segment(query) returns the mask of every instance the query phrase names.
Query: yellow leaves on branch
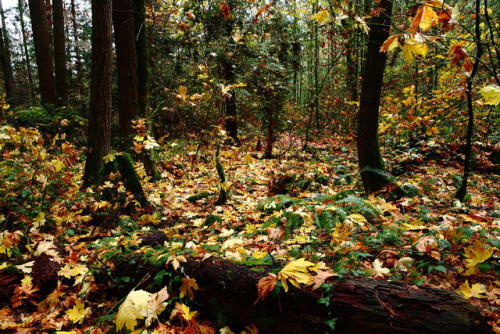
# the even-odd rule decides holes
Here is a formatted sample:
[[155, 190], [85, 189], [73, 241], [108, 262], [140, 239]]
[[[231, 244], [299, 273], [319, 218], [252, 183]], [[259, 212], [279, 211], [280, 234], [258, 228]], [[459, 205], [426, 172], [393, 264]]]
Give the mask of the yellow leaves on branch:
[[403, 46], [403, 53], [405, 61], [409, 62], [413, 62], [414, 57], [419, 55], [423, 57], [425, 57], [426, 56], [428, 51], [428, 47], [421, 38], [410, 38], [405, 40], [405, 42]]
[[135, 330], [137, 324], [137, 320], [146, 319], [146, 326], [150, 325], [165, 308], [167, 303], [163, 302], [168, 299], [169, 295], [166, 287], [154, 294], [152, 294], [143, 290], [133, 290], [129, 293], [124, 302], [120, 305], [116, 319], [116, 326], [118, 330], [122, 329], [125, 325], [125, 328], [131, 331]]
[[428, 31], [430, 28], [439, 23], [439, 18], [436, 12], [432, 8], [430, 3], [428, 3], [423, 5], [418, 9], [416, 14], [412, 22], [411, 31], [412, 37], [416, 34], [419, 28], [424, 32]]
[[412, 62], [415, 56], [420, 56], [425, 57], [428, 51], [428, 47], [423, 38], [423, 37], [417, 34], [415, 37], [411, 37], [408, 35], [397, 34], [389, 37], [382, 45], [380, 49], [380, 52], [390, 51], [400, 45], [400, 38], [404, 38], [404, 43], [402, 47], [404, 58], [406, 62]]
[[484, 100], [484, 104], [492, 105], [496, 105], [495, 106], [500, 104], [500, 86], [494, 84], [490, 84], [490, 85], [483, 87], [479, 92], [482, 96]]

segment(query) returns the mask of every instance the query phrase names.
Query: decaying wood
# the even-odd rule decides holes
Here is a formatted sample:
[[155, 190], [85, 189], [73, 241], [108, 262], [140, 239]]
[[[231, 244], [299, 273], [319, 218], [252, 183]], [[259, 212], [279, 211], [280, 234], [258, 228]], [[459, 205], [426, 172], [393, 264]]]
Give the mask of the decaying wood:
[[[490, 333], [491, 330], [477, 308], [458, 295], [451, 291], [425, 287], [418, 287], [400, 283], [365, 278], [331, 279], [327, 282], [334, 284], [328, 295], [321, 289], [314, 290], [290, 288], [286, 294], [282, 288], [277, 297], [268, 296], [263, 300], [258, 300], [257, 282], [268, 274], [265, 272], [271, 268], [260, 268], [263, 272], [255, 272], [256, 268], [236, 264], [228, 261], [208, 259], [202, 262], [189, 258], [184, 268], [185, 274], [195, 279], [199, 288], [195, 293], [195, 302], [200, 305], [196, 308], [205, 316], [210, 316], [216, 325], [221, 326], [230, 325], [232, 329], [252, 324], [258, 327], [260, 333], [320, 333], [331, 332], [325, 322], [336, 317], [335, 333]], [[133, 261], [117, 264], [116, 271], [121, 272], [130, 271]], [[318, 299], [328, 297], [330, 301], [330, 307], [318, 303]]]

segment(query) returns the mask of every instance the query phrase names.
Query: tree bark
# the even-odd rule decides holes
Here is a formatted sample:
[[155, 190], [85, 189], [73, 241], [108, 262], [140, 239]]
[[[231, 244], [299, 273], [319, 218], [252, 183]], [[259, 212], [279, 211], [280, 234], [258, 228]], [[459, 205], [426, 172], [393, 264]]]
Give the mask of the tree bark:
[[5, 17], [3, 8], [2, 1], [0, 0], [0, 12], [2, 23], [2, 38], [0, 48], [0, 58], [3, 74], [4, 83], [5, 87], [6, 101], [11, 104], [16, 104], [15, 89], [10, 50], [10, 41], [7, 30], [5, 21]]
[[68, 93], [67, 84], [66, 56], [65, 45], [64, 18], [63, 0], [53, 0], [53, 19], [54, 41], [54, 50], [55, 70], [56, 92], [59, 101], [62, 105], [66, 102]]
[[[282, 288], [277, 295], [270, 294], [264, 300], [258, 298], [257, 282], [273, 269], [269, 267], [250, 267], [223, 260], [209, 259], [202, 262], [189, 258], [182, 271], [195, 280], [200, 290], [194, 291], [194, 299], [204, 317], [209, 317], [217, 327], [229, 326], [235, 328], [253, 324], [258, 327], [260, 333], [327, 333], [333, 331], [325, 323], [333, 318], [337, 318], [335, 325], [335, 333], [391, 333], [395, 334], [460, 333], [489, 333], [490, 329], [485, 320], [477, 309], [463, 298], [451, 291], [425, 287], [417, 287], [401, 283], [364, 278], [329, 279], [325, 283], [331, 284], [332, 288], [328, 293], [322, 288], [313, 291], [309, 288], [296, 289], [292, 286], [286, 294]], [[122, 258], [115, 265], [116, 273], [134, 273], [136, 280], [131, 281], [124, 291], [128, 292], [146, 275], [153, 277], [163, 268], [141, 263], [141, 259]], [[143, 238], [141, 245], [153, 245], [162, 244], [166, 237], [163, 232], [152, 234]], [[318, 303], [319, 299], [327, 302], [330, 306]]]
[[454, 197], [462, 202], [463, 202], [467, 193], [467, 185], [468, 179], [471, 173], [472, 147], [472, 140], [474, 125], [474, 116], [472, 92], [473, 80], [478, 70], [481, 57], [483, 53], [483, 47], [481, 41], [480, 18], [480, 0], [476, 0], [475, 19], [475, 32], [476, 54], [472, 72], [467, 78], [467, 92], [466, 90], [467, 100], [468, 124], [467, 129], [465, 153], [464, 166], [464, 171], [461, 184]]
[[88, 149], [82, 188], [100, 183], [102, 170], [104, 164], [103, 157], [109, 153], [110, 145], [110, 139], [112, 76], [112, 6], [111, 0], [92, 0], [92, 56], [90, 104], [88, 127]]
[[47, 20], [45, 2], [44, 0], [29, 0], [29, 5], [31, 17], [33, 36], [38, 73], [40, 92], [42, 102], [48, 104], [56, 104], [57, 100], [55, 90], [54, 68], [52, 60], [50, 39], [49, 38], [49, 28]]
[[25, 63], [27, 72], [27, 82], [28, 80], [27, 88], [29, 96], [29, 100], [30, 104], [34, 99], [34, 88], [30, 53], [28, 52], [27, 33], [25, 25], [24, 16], [24, 0], [18, 0], [18, 6], [21, 28], [21, 29], [25, 59]]
[[123, 150], [131, 148], [132, 123], [137, 113], [138, 104], [137, 103], [137, 62], [135, 46], [133, 13], [132, 0], [113, 0], [113, 23], [115, 34], [115, 39], [116, 57], [118, 80], [118, 94], [119, 124], [120, 144]]
[[75, 55], [76, 59], [77, 73], [78, 89], [80, 97], [84, 96], [85, 92], [83, 78], [83, 72], [80, 52], [79, 41], [78, 25], [76, 15], [75, 0], [71, 0], [71, 8], [72, 18], [73, 32]]
[[[249, 267], [238, 265], [225, 261], [208, 261], [201, 263], [189, 260], [184, 272], [196, 281], [201, 290], [195, 292], [196, 301], [202, 305], [202, 312], [208, 312], [232, 324], [243, 326], [253, 323], [259, 328], [259, 333], [322, 333], [330, 331], [325, 323], [332, 318], [337, 318], [335, 329], [336, 333], [489, 333], [489, 328], [478, 310], [464, 299], [451, 291], [431, 288], [410, 286], [400, 283], [370, 279], [334, 279], [327, 282], [333, 284], [332, 290], [327, 294], [322, 288], [312, 291], [308, 289], [300, 290], [292, 288], [286, 293], [282, 290], [276, 298], [270, 296], [258, 301], [257, 283], [266, 274], [253, 272]], [[330, 308], [318, 303], [319, 298], [328, 297]]]
[[359, 166], [364, 188], [367, 193], [371, 193], [382, 189], [389, 181], [384, 166], [380, 151], [378, 139], [378, 127], [379, 109], [381, 97], [381, 91], [386, 60], [386, 53], [380, 52], [380, 48], [384, 41], [388, 38], [390, 29], [392, 8], [392, 1], [388, 0], [382, 0], [380, 3], [381, 14], [377, 17], [373, 17], [370, 27], [366, 62], [361, 91], [358, 119], [357, 145], [358, 151]]

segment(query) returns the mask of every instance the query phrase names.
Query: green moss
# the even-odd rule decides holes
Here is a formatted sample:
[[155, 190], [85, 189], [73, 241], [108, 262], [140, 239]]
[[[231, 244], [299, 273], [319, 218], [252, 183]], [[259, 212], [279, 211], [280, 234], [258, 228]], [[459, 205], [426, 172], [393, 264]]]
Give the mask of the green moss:
[[149, 203], [145, 195], [139, 178], [135, 170], [133, 161], [131, 156], [127, 152], [117, 156], [118, 169], [121, 175], [124, 180], [124, 184], [126, 189], [130, 190], [142, 207], [148, 206]]
[[195, 203], [199, 200], [204, 198], [208, 198], [210, 195], [210, 193], [206, 191], [195, 195], [193, 195], [187, 198], [187, 200], [191, 203]]
[[222, 218], [216, 215], [213, 215], [211, 214], [207, 216], [204, 222], [204, 225], [210, 226], [216, 222], [222, 222]]

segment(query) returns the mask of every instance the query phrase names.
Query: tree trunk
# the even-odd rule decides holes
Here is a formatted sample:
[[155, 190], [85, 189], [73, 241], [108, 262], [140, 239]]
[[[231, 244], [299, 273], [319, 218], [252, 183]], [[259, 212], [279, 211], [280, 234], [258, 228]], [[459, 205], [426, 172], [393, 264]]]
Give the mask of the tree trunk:
[[29, 98], [30, 104], [34, 100], [35, 96], [34, 95], [34, 88], [30, 54], [28, 50], [27, 35], [24, 18], [24, 0], [18, 0], [18, 6], [21, 28], [21, 29], [25, 59], [25, 63], [27, 72], [27, 80], [28, 82], [27, 87]]
[[[134, 27], [137, 64], [137, 91], [138, 115], [150, 121], [149, 88], [150, 73], [148, 47], [147, 44], [147, 29], [145, 17], [146, 15], [145, 4], [145, 0], [133, 0], [134, 16]], [[142, 153], [142, 160], [146, 173], [154, 180], [158, 180], [160, 176], [158, 169], [150, 154], [147, 151]], [[148, 121], [148, 132], [150, 132], [151, 128]]]
[[63, 106], [66, 101], [68, 92], [67, 85], [66, 55], [65, 46], [64, 15], [63, 0], [53, 0], [53, 19], [54, 41], [54, 49], [56, 92], [59, 101]]
[[380, 152], [378, 137], [378, 123], [381, 94], [386, 58], [386, 53], [380, 52], [380, 48], [384, 41], [388, 38], [390, 29], [392, 8], [392, 1], [388, 0], [382, 0], [380, 3], [380, 16], [373, 17], [370, 27], [366, 62], [361, 91], [360, 103], [358, 117], [358, 125], [357, 142], [359, 166], [364, 188], [367, 193], [371, 193], [379, 190], [388, 184], [388, 179]]
[[271, 159], [273, 157], [272, 152], [273, 147], [274, 135], [275, 120], [274, 116], [273, 111], [270, 107], [268, 110], [266, 110], [268, 124], [267, 125], [267, 130], [266, 147], [265, 152], [263, 157], [267, 159]]
[[145, 16], [145, 0], [133, 0], [134, 12], [134, 26], [137, 63], [137, 72], [138, 98], [139, 116], [149, 119], [149, 78], [150, 76], [149, 59], [146, 36], [147, 36]]
[[31, 17], [34, 45], [38, 72], [40, 92], [42, 102], [48, 104], [56, 104], [57, 100], [55, 90], [54, 70], [52, 60], [50, 39], [49, 38], [49, 28], [47, 20], [45, 2], [44, 0], [29, 0], [29, 5]]
[[112, 62], [112, 7], [111, 0], [92, 0], [92, 56], [90, 105], [88, 125], [88, 149], [82, 188], [101, 183], [102, 168], [104, 164], [103, 157], [109, 153], [110, 143], [111, 106]]
[[80, 52], [79, 41], [78, 24], [76, 19], [76, 15], [75, 0], [71, 0], [71, 8], [72, 18], [73, 32], [75, 55], [76, 59], [77, 73], [78, 89], [80, 97], [84, 96], [85, 92], [83, 78], [83, 72]]
[[0, 47], [0, 58], [3, 74], [4, 83], [5, 87], [6, 101], [11, 104], [16, 104], [14, 77], [13, 74], [11, 58], [10, 49], [10, 41], [7, 30], [5, 21], [5, 17], [3, 8], [2, 1], [0, 0], [0, 12], [2, 23], [2, 39]]
[[[194, 292], [194, 300], [199, 306], [202, 316], [211, 317], [217, 327], [228, 325], [235, 328], [253, 324], [259, 329], [259, 333], [327, 333], [332, 331], [326, 323], [333, 318], [337, 318], [335, 325], [335, 334], [352, 333], [390, 333], [394, 334], [461, 333], [489, 333], [490, 328], [478, 310], [463, 298], [451, 291], [366, 278], [329, 279], [325, 282], [332, 286], [328, 292], [321, 288], [313, 291], [309, 288], [297, 289], [292, 286], [286, 294], [282, 288], [277, 295], [270, 294], [263, 300], [258, 297], [257, 283], [273, 269], [269, 267], [248, 267], [223, 260], [209, 259], [202, 262], [189, 258], [182, 271], [195, 280], [200, 289]], [[121, 258], [120, 262], [115, 264], [115, 273], [135, 273], [136, 280], [132, 280], [126, 288], [132, 288], [145, 276], [154, 277], [161, 268], [141, 263], [135, 256], [133, 262], [131, 258]], [[146, 237], [140, 242], [144, 245], [162, 244], [166, 234], [157, 233]], [[322, 304], [318, 303], [321, 298]]]
[[135, 46], [134, 29], [132, 0], [113, 0], [113, 23], [115, 35], [116, 58], [118, 79], [118, 97], [120, 146], [125, 150], [130, 149], [132, 142], [132, 122], [136, 115], [138, 106], [137, 101], [137, 63]]
[[471, 173], [472, 144], [472, 140], [474, 124], [474, 118], [472, 94], [472, 83], [475, 76], [476, 75], [483, 52], [483, 48], [481, 42], [480, 19], [480, 0], [476, 0], [475, 25], [476, 56], [471, 74], [467, 78], [467, 89], [466, 93], [467, 97], [468, 125], [467, 129], [466, 142], [464, 166], [464, 171], [461, 185], [455, 194], [455, 198], [463, 202], [467, 192], [467, 185], [468, 179]]

